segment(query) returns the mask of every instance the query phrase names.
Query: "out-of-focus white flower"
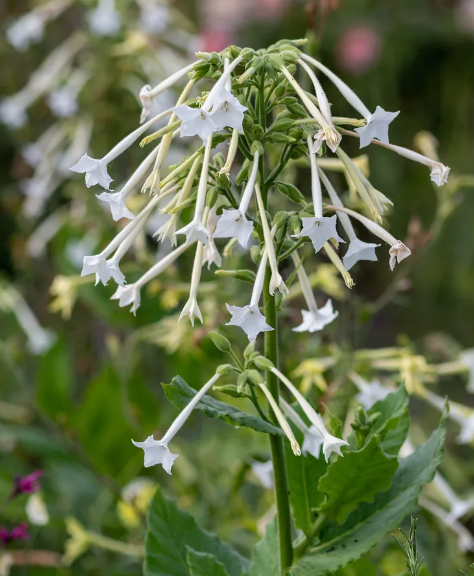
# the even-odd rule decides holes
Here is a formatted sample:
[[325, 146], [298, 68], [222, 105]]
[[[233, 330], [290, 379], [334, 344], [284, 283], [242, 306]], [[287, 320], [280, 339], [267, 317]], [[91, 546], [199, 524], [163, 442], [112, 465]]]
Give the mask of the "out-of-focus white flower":
[[81, 69], [76, 69], [71, 75], [65, 85], [56, 89], [49, 94], [48, 99], [48, 105], [54, 115], [58, 117], [71, 117], [76, 115], [78, 107], [77, 97], [89, 77], [89, 75]]
[[132, 441], [134, 445], [144, 450], [144, 466], [149, 467], [157, 464], [161, 464], [166, 472], [171, 475], [171, 470], [174, 460], [179, 456], [170, 452], [168, 445], [184, 424], [194, 409], [201, 399], [212, 387], [220, 378], [220, 374], [215, 374], [195, 395], [174, 421], [163, 438], [159, 442], [150, 436], [143, 442]]
[[273, 477], [273, 463], [271, 459], [269, 461], [263, 462], [253, 460], [251, 463], [251, 469], [253, 473], [260, 482], [265, 489], [270, 490], [272, 489], [274, 484]]
[[10, 574], [10, 570], [14, 563], [14, 561], [12, 555], [8, 553], [3, 552], [0, 556], [0, 576], [9, 576]]
[[116, 36], [120, 30], [122, 24], [120, 15], [115, 6], [115, 0], [99, 0], [97, 8], [96, 8], [89, 13], [89, 24], [93, 33], [99, 36]]
[[[474, 441], [474, 410], [468, 407], [458, 403], [449, 401], [449, 409], [448, 418], [453, 421], [459, 424], [461, 428], [457, 441], [460, 444], [472, 444]], [[444, 411], [446, 404], [446, 399], [440, 397], [426, 388], [423, 392], [423, 398], [430, 404], [441, 412]]]
[[41, 494], [37, 492], [31, 495], [28, 499], [25, 509], [28, 519], [31, 524], [42, 526], [49, 524], [49, 516], [48, 511]]
[[140, 27], [144, 32], [152, 34], [158, 34], [165, 31], [170, 21], [170, 10], [166, 5], [149, 0], [142, 0], [140, 3]]
[[474, 348], [463, 351], [461, 355], [459, 361], [467, 368], [468, 372], [468, 380], [467, 389], [469, 393], [474, 393]]
[[391, 390], [385, 386], [384, 386], [377, 380], [373, 380], [369, 382], [365, 381], [359, 374], [352, 372], [349, 376], [359, 390], [359, 392], [356, 397], [358, 401], [363, 407], [365, 410], [369, 410], [376, 402], [383, 399], [390, 394]]
[[26, 245], [26, 250], [29, 256], [33, 258], [41, 258], [45, 253], [48, 242], [53, 238], [68, 220], [68, 213], [64, 210], [58, 209], [42, 221], [28, 239]]
[[38, 43], [43, 38], [44, 32], [44, 20], [38, 12], [34, 11], [26, 14], [15, 22], [7, 29], [6, 35], [10, 44], [19, 51], [24, 51], [29, 48], [30, 44]]
[[110, 209], [113, 220], [117, 221], [123, 218], [130, 219], [134, 219], [135, 215], [126, 207], [125, 201], [127, 195], [122, 192], [114, 193], [103, 192], [97, 196], [98, 199], [108, 204]]
[[17, 129], [23, 127], [27, 121], [27, 116], [25, 107], [17, 100], [13, 97], [0, 100], [0, 121], [11, 129]]
[[437, 472], [432, 484], [442, 496], [449, 506], [449, 514], [448, 518], [451, 522], [462, 518], [474, 510], [474, 498], [462, 499], [457, 495], [443, 476], [438, 472]]

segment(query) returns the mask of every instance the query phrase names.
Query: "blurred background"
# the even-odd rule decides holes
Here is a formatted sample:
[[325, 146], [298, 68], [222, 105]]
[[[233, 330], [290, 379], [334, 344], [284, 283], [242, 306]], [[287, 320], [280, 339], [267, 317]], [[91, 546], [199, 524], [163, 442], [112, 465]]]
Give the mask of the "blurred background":
[[[86, 150], [98, 159], [138, 125], [141, 108], [138, 95], [143, 84], [153, 85], [194, 59], [195, 50], [219, 51], [231, 44], [261, 48], [282, 38], [309, 38], [308, 50], [341, 76], [371, 109], [402, 110], [390, 129], [391, 142], [430, 154], [434, 149], [451, 169], [450, 185], [434, 190], [424, 168], [374, 146], [368, 152], [371, 182], [395, 203], [388, 219], [391, 232], [410, 246], [414, 255], [391, 275], [384, 257], [377, 263], [364, 263], [354, 271], [355, 288], [349, 293], [338, 278], [321, 265], [318, 297], [331, 296], [341, 316], [323, 336], [294, 336], [290, 330], [299, 317], [298, 309], [286, 311], [282, 321], [282, 365], [326, 400], [327, 388], [317, 386], [322, 371], [326, 385], [335, 386], [335, 412], [348, 406], [354, 393], [341, 391], [341, 366], [325, 372], [316, 360], [363, 349], [397, 347], [401, 360], [386, 377], [396, 382], [411, 376], [414, 388], [426, 380], [424, 364], [455, 361], [463, 350], [474, 347], [474, 31], [474, 0], [173, 0], [84, 0], [4, 1], [0, 3], [0, 469], [0, 502], [9, 497], [14, 477], [42, 470], [40, 502], [22, 494], [0, 515], [0, 527], [29, 522], [29, 540], [11, 544], [12, 574], [141, 574], [141, 561], [137, 547], [143, 538], [145, 509], [157, 481], [203, 524], [247, 553], [271, 515], [272, 493], [254, 463], [268, 459], [267, 438], [195, 415], [176, 442], [180, 454], [170, 479], [157, 469], [143, 470], [143, 455], [129, 441], [164, 431], [177, 412], [164, 398], [160, 384], [179, 374], [197, 388], [224, 358], [205, 335], [228, 320], [221, 301], [216, 307], [216, 295], [238, 290], [210, 271], [204, 274], [201, 291], [204, 326], [176, 322], [189, 287], [191, 254], [165, 277], [149, 283], [136, 318], [109, 300], [115, 288], [93, 287], [90, 277], [79, 278], [83, 255], [97, 253], [118, 229], [96, 200], [95, 192], [68, 170]], [[459, 537], [426, 512], [420, 512], [423, 553], [433, 576], [451, 574], [470, 563], [459, 547]], [[442, 470], [457, 491], [469, 497], [474, 476], [473, 449], [456, 444], [456, 425], [451, 425], [447, 454]], [[402, 557], [386, 538], [370, 557], [343, 574], [396, 574], [404, 572]], [[165, 249], [147, 235], [139, 241], [123, 270], [138, 278]], [[433, 391], [474, 408], [464, 375], [435, 379]], [[423, 440], [437, 423], [438, 413], [415, 397], [410, 408], [417, 438]], [[135, 145], [112, 168], [117, 185], [128, 178], [145, 154]], [[327, 96], [340, 116], [352, 114], [337, 91], [326, 81]], [[171, 149], [176, 161], [188, 152], [186, 141]], [[299, 171], [296, 184], [308, 190], [308, 171]], [[162, 95], [158, 104], [163, 110], [173, 103], [173, 93]], [[221, 331], [243, 348], [245, 341], [226, 327]], [[347, 153], [359, 155], [356, 143], [344, 141]], [[0, 575], [9, 572], [0, 552]], [[377, 375], [367, 364], [367, 378]], [[463, 522], [472, 531], [474, 522]]]

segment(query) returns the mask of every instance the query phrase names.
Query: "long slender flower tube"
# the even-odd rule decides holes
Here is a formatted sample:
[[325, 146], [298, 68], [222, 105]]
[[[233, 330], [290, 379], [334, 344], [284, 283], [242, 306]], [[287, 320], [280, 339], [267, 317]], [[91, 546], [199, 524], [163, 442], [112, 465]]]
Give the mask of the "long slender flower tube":
[[142, 110], [140, 119], [140, 123], [143, 123], [149, 115], [153, 106], [154, 98], [174, 85], [191, 71], [197, 62], [193, 62], [172, 74], [156, 86], [153, 88], [149, 85], [145, 85], [140, 92], [140, 100], [142, 104]]
[[393, 272], [396, 263], [399, 263], [406, 258], [411, 255], [410, 249], [402, 242], [394, 237], [386, 230], [378, 224], [354, 211], [346, 208], [331, 205], [327, 205], [325, 209], [340, 211], [345, 213], [361, 222], [368, 230], [391, 246], [389, 251], [390, 257], [390, 267]]
[[267, 324], [265, 316], [261, 312], [259, 306], [259, 302], [263, 291], [266, 269], [268, 261], [268, 255], [266, 246], [261, 258], [251, 296], [250, 304], [243, 307], [233, 306], [226, 304], [227, 309], [232, 316], [231, 320], [226, 324], [232, 326], [238, 326], [243, 329], [251, 343], [255, 341], [259, 333], [274, 330], [274, 328]]
[[320, 433], [323, 437], [323, 452], [327, 462], [332, 452], [334, 452], [342, 456], [341, 447], [349, 445], [346, 441], [332, 436], [327, 430], [321, 417], [293, 384], [277, 368], [272, 365], [269, 369], [288, 389], [293, 395], [310, 421]]
[[209, 236], [209, 232], [202, 220], [203, 220], [203, 216], [207, 190], [210, 155], [212, 147], [212, 133], [208, 138], [204, 153], [203, 161], [199, 183], [193, 220], [187, 225], [175, 232], [175, 235], [182, 234], [186, 234], [186, 242], [190, 242], [197, 240], [205, 244], [207, 244]]
[[[374, 141], [374, 143], [398, 154], [410, 160], [423, 164], [431, 169], [430, 179], [438, 186], [441, 186], [448, 182], [448, 179], [450, 171], [450, 167], [446, 166], [440, 162], [427, 157], [421, 154], [407, 148], [383, 142]], [[344, 133], [352, 136], [357, 137], [356, 133], [350, 131], [344, 130]]]
[[100, 159], [95, 159], [91, 157], [86, 153], [75, 165], [70, 168], [71, 171], [79, 173], [85, 173], [85, 181], [87, 188], [98, 184], [109, 191], [110, 184], [113, 180], [109, 175], [107, 169], [108, 164], [118, 157], [126, 150], [146, 131], [157, 122], [171, 113], [171, 110], [167, 110], [159, 114], [128, 135], [118, 143], [104, 156]]
[[259, 185], [258, 183], [255, 183], [255, 188], [258, 208], [264, 234], [266, 251], [272, 273], [269, 288], [270, 295], [274, 295], [275, 291], [278, 289], [281, 294], [285, 295], [289, 292], [278, 270], [278, 265], [273, 242], [273, 236], [268, 223]]
[[[178, 321], [181, 321], [185, 316], [189, 316], [192, 326], [194, 326], [194, 319], [196, 315], [202, 323], [203, 319], [197, 300], [203, 262], [203, 255], [205, 244], [206, 246], [208, 241], [207, 237], [205, 243], [197, 238], [197, 245], [191, 278], [190, 295], [179, 317]], [[202, 218], [202, 227], [207, 230], [206, 226], [211, 207], [206, 206]], [[187, 238], [186, 244], [190, 242]]]
[[131, 305], [130, 311], [135, 315], [141, 304], [141, 288], [147, 283], [158, 276], [172, 264], [188, 249], [192, 246], [192, 243], [185, 243], [174, 250], [153, 266], [141, 277], [135, 283], [124, 286], [118, 286], [116, 292], [112, 295], [111, 299], [119, 301], [119, 307], [125, 307]]
[[338, 316], [338, 312], [333, 311], [332, 299], [328, 299], [326, 303], [322, 308], [318, 309], [315, 297], [307, 275], [297, 251], [293, 251], [292, 257], [297, 273], [303, 295], [305, 299], [308, 310], [302, 310], [303, 322], [292, 330], [296, 332], [308, 332], [312, 333], [321, 330]]
[[154, 465], [161, 464], [164, 470], [171, 475], [171, 469], [175, 459], [179, 456], [174, 454], [169, 450], [168, 445], [185, 423], [200, 400], [213, 386], [220, 378], [221, 374], [215, 374], [195, 395], [174, 421], [164, 436], [161, 440], [155, 440], [152, 434], [143, 442], [138, 442], [131, 440], [134, 445], [144, 450], [144, 467], [150, 467]]
[[284, 432], [290, 442], [292, 450], [295, 455], [300, 456], [301, 454], [301, 450], [299, 444], [294, 436], [293, 432], [290, 427], [283, 414], [277, 402], [266, 385], [262, 381], [258, 385], [266, 397], [275, 415], [280, 426]]
[[231, 140], [229, 146], [226, 162], [219, 172], [220, 175], [225, 174], [229, 175], [231, 169], [238, 149], [239, 136], [239, 132], [237, 129], [233, 129]]
[[291, 74], [284, 65], [281, 69], [283, 73], [298, 94], [310, 114], [319, 124], [324, 134], [328, 147], [334, 152], [336, 151], [341, 140], [341, 135], [325, 118], [317, 106], [312, 101]]
[[319, 431], [313, 424], [309, 428], [295, 409], [282, 398], [280, 398], [280, 404], [287, 418], [292, 421], [294, 425], [298, 428], [303, 435], [303, 443], [301, 449], [304, 456], [309, 454], [318, 459], [320, 456], [321, 448], [324, 441], [323, 435]]
[[[198, 155], [195, 159], [192, 165], [181, 189], [176, 198], [176, 206], [179, 206], [188, 199], [191, 191], [196, 174], [202, 158], [202, 155]], [[176, 233], [176, 228], [180, 213], [179, 211], [172, 213], [170, 217], [158, 230], [155, 234], [158, 236], [158, 240], [162, 242], [168, 237], [173, 245], [176, 246], [177, 242]]]
[[303, 60], [299, 59], [298, 63], [304, 68], [311, 80], [315, 89], [316, 95], [321, 112], [329, 128], [321, 127], [315, 136], [312, 152], [316, 154], [320, 149], [323, 141], [326, 141], [330, 149], [334, 152], [339, 145], [342, 138], [341, 134], [336, 130], [333, 123], [331, 111], [328, 99], [317, 77], [311, 69]]
[[310, 238], [316, 253], [323, 247], [330, 238], [333, 238], [339, 242], [345, 242], [339, 236], [336, 229], [337, 216], [323, 217], [321, 184], [319, 178], [316, 157], [312, 150], [312, 141], [309, 135], [307, 139], [311, 171], [311, 181], [312, 197], [315, 216], [302, 218], [303, 228], [300, 233], [294, 236], [299, 238], [306, 236]]
[[253, 230], [254, 226], [252, 221], [247, 220], [246, 215], [255, 187], [258, 173], [258, 167], [259, 153], [257, 149], [254, 154], [252, 169], [251, 173], [244, 190], [242, 196], [238, 209], [230, 210], [224, 209], [222, 215], [219, 219], [216, 229], [214, 233], [214, 238], [237, 238], [238, 242], [243, 248], [247, 248], [248, 242]]
[[348, 86], [335, 74], [325, 66], [313, 58], [305, 54], [301, 54], [301, 58], [317, 68], [327, 76], [334, 84], [345, 98], [366, 120], [366, 126], [356, 129], [360, 136], [360, 148], [367, 146], [371, 143], [372, 139], [376, 138], [381, 141], [387, 143], [389, 142], [388, 131], [389, 124], [397, 117], [400, 112], [388, 112], [379, 106], [376, 107], [376, 111], [372, 114], [352, 89]]
[[[343, 262], [347, 272], [359, 261], [377, 261], [377, 257], [374, 250], [381, 244], [366, 243], [357, 238], [352, 224], [348, 215], [342, 212], [337, 212], [338, 217], [349, 239], [349, 246], [343, 258]], [[326, 189], [333, 205], [340, 207], [344, 207], [336, 191], [324, 172], [318, 166], [318, 171], [320, 178]]]
[[213, 263], [220, 269], [222, 262], [222, 258], [219, 252], [215, 243], [213, 235], [216, 229], [217, 224], [217, 220], [216, 207], [211, 208], [207, 222], [207, 227], [210, 233], [208, 244], [204, 247], [202, 265], [207, 264], [208, 271]]

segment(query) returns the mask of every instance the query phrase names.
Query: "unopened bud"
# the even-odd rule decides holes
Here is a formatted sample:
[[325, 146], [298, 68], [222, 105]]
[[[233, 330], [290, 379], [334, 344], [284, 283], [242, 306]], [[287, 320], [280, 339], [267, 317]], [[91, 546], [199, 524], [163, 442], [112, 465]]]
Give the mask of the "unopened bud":
[[250, 164], [250, 160], [246, 159], [243, 164], [241, 169], [238, 173], [236, 177], [236, 183], [237, 185], [241, 185], [246, 179], [247, 178]]
[[270, 360], [263, 356], [259, 355], [258, 357], [253, 360], [254, 363], [257, 368], [267, 371], [274, 367], [274, 365]]
[[206, 198], [206, 205], [210, 208], [212, 208], [215, 204], [218, 198], [219, 194], [217, 189], [214, 185], [213, 187], [209, 188]]
[[275, 225], [278, 229], [280, 229], [287, 223], [289, 216], [288, 212], [284, 211], [280, 211], [275, 214], [272, 224], [272, 229]]
[[260, 156], [263, 156], [264, 150], [263, 146], [259, 140], [256, 140], [252, 143], [251, 148], [251, 152], [253, 156], [257, 151]]
[[249, 356], [254, 352], [255, 347], [255, 343], [253, 342], [252, 342], [248, 344], [243, 353], [245, 360], [248, 360]]
[[301, 230], [301, 223], [300, 218], [297, 214], [293, 214], [289, 219], [289, 229], [295, 234], [300, 234]]
[[235, 278], [236, 279], [254, 284], [256, 277], [255, 273], [251, 270], [244, 269], [236, 270], [230, 270], [220, 269], [215, 271], [215, 274], [219, 276]]
[[253, 370], [248, 370], [246, 371], [247, 375], [247, 378], [252, 384], [257, 385], [261, 384], [264, 382], [263, 378], [260, 373], [256, 370], [252, 369]]
[[228, 364], [225, 364], [218, 366], [216, 370], [216, 373], [220, 375], [226, 375], [234, 371], [234, 367], [232, 365]]
[[216, 332], [210, 332], [208, 333], [209, 337], [217, 348], [221, 351], [226, 352], [230, 352], [232, 349], [230, 342], [227, 338]]
[[239, 394], [243, 394], [245, 390], [245, 385], [246, 387], [248, 379], [247, 376], [247, 372], [244, 372], [240, 373], [237, 379], [237, 391]]
[[249, 138], [253, 141], [257, 140], [260, 141], [262, 140], [265, 134], [264, 127], [259, 124], [255, 124], [249, 132]]

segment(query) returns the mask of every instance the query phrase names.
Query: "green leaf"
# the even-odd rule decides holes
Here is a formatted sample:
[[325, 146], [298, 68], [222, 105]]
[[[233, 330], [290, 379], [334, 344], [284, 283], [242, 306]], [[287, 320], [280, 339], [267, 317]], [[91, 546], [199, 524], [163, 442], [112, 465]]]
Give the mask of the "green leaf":
[[[318, 491], [318, 486], [319, 480], [327, 471], [328, 465], [322, 456], [318, 459], [311, 455], [305, 456], [295, 456], [292, 451], [289, 445], [285, 443], [289, 486], [290, 490], [290, 499], [295, 525], [307, 534], [314, 520], [314, 510], [318, 508], [322, 503], [324, 499], [324, 494]], [[300, 441], [297, 431], [295, 431], [298, 441]]]
[[223, 564], [216, 559], [213, 555], [206, 553], [196, 551], [188, 547], [187, 562], [190, 573], [191, 576], [229, 576]]
[[252, 559], [249, 576], [280, 576], [281, 572], [280, 567], [280, 557], [276, 519], [267, 524], [265, 533], [263, 537], [254, 547], [252, 551]]
[[145, 547], [145, 563], [144, 572], [145, 576], [193, 576], [187, 564], [188, 547], [213, 556], [224, 566], [229, 576], [241, 576], [243, 570], [248, 572], [248, 561], [242, 557], [228, 545], [220, 541], [218, 537], [202, 529], [191, 515], [179, 509], [174, 501], [163, 496], [159, 486], [155, 493], [148, 515], [148, 532]]
[[[217, 400], [206, 394], [197, 404], [196, 409], [203, 411], [210, 418], [219, 418], [234, 426], [244, 426], [260, 432], [278, 435], [283, 435], [283, 431], [279, 428], [255, 416], [248, 414], [233, 406]], [[163, 388], [168, 399], [176, 408], [182, 410], [195, 395], [197, 391], [188, 385], [180, 376], [175, 376], [170, 384], [162, 384]]]
[[445, 429], [444, 420], [426, 444], [422, 445], [409, 457], [401, 460], [389, 490], [376, 496], [373, 503], [359, 505], [342, 525], [330, 524], [323, 530], [320, 541], [310, 548], [289, 572], [290, 576], [322, 576], [332, 573], [359, 558], [375, 545], [385, 533], [398, 527], [405, 516], [414, 509], [423, 485], [433, 479], [437, 467], [442, 460]]
[[361, 502], [372, 502], [376, 494], [389, 488], [393, 477], [398, 467], [397, 457], [388, 456], [384, 453], [380, 445], [380, 440], [378, 436], [373, 436], [371, 440], [365, 447], [358, 451], [346, 452], [343, 458], [339, 458], [330, 464], [327, 472], [319, 482], [318, 491], [326, 494], [326, 499], [318, 509], [327, 512], [339, 523], [344, 522], [351, 511]]

